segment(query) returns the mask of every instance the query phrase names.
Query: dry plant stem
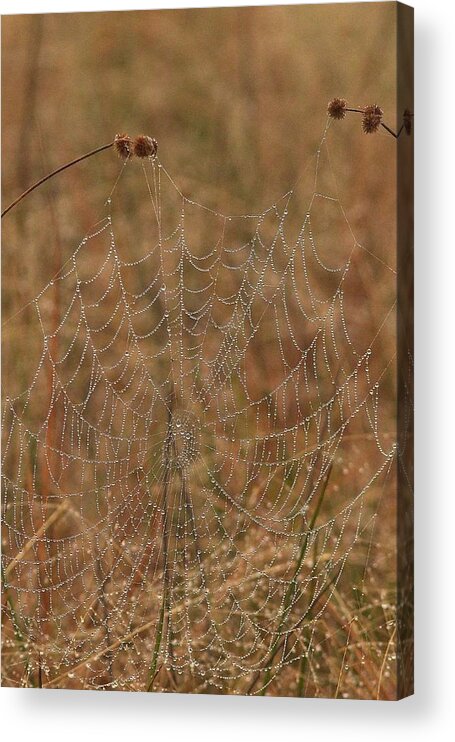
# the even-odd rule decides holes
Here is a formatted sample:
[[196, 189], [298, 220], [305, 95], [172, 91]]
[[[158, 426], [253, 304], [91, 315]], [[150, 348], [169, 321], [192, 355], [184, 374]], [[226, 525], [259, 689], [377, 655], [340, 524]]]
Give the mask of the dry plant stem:
[[29, 540], [23, 548], [10, 563], [5, 571], [5, 578], [7, 578], [15, 567], [35, 544], [39, 541], [48, 528], [59, 519], [68, 508], [68, 501], [63, 501], [53, 513], [42, 525], [36, 532], [33, 537]]
[[343, 669], [345, 666], [346, 658], [351, 639], [351, 632], [352, 622], [353, 621], [349, 622], [348, 631], [345, 644], [340, 666], [338, 677], [337, 685], [334, 698], [337, 699], [339, 696], [342, 681], [343, 677]]
[[98, 153], [108, 149], [114, 145], [115, 141], [110, 142], [110, 143], [97, 148], [73, 160], [58, 168], [42, 178], [31, 186], [18, 197], [5, 209], [1, 212], [1, 218], [2, 218], [28, 195], [41, 185], [59, 173], [88, 158]]
[[[382, 127], [390, 134], [396, 139], [398, 139], [400, 135], [404, 128], [404, 123], [403, 123], [398, 131], [398, 132], [393, 131], [390, 127], [383, 122], [381, 120], [380, 126]], [[345, 112], [362, 113], [363, 115], [364, 111], [362, 109], [356, 108], [350, 108], [349, 107], [345, 108]]]

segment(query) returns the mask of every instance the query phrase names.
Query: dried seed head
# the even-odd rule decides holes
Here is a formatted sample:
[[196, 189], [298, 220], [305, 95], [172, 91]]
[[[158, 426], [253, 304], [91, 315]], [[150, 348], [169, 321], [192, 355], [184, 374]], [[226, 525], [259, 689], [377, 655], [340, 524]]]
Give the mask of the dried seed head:
[[347, 103], [345, 99], [336, 97], [329, 102], [327, 110], [330, 117], [335, 119], [340, 120], [344, 118], [346, 114], [346, 109]]
[[410, 135], [412, 130], [412, 113], [408, 110], [410, 109], [405, 109], [404, 113], [403, 114], [403, 122], [405, 131], [407, 135]]
[[133, 147], [134, 155], [140, 158], [152, 157], [156, 157], [158, 145], [155, 139], [149, 137], [144, 135], [140, 135], [135, 138], [133, 143]]
[[373, 133], [377, 131], [381, 123], [383, 112], [379, 106], [375, 105], [369, 105], [364, 108], [363, 112], [362, 123], [363, 131], [366, 133]]
[[127, 134], [123, 133], [124, 134], [116, 134], [114, 141], [115, 150], [120, 158], [125, 160], [132, 156], [132, 150], [131, 141]]

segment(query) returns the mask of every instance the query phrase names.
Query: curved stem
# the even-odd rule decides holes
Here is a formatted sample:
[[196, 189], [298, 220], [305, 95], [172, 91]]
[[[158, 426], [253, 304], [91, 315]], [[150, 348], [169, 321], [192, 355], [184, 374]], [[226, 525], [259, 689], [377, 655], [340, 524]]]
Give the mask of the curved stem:
[[99, 147], [73, 160], [58, 168], [42, 178], [27, 189], [19, 196], [6, 208], [1, 212], [1, 218], [2, 218], [23, 199], [34, 190], [57, 174], [86, 159], [100, 152], [108, 149], [114, 145], [115, 140], [107, 144]]

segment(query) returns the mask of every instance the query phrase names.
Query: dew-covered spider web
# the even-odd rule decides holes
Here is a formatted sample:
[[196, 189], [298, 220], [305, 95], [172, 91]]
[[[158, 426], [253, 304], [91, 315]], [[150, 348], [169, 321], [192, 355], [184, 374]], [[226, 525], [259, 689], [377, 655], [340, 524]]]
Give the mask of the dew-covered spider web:
[[[337, 611], [350, 616], [342, 608], [343, 595], [366, 578], [380, 503], [391, 489], [395, 456], [394, 410], [394, 357], [387, 344], [395, 322], [395, 269], [392, 262], [357, 240], [339, 193], [326, 132], [298, 184], [259, 213], [225, 215], [184, 195], [159, 159], [127, 161], [99, 220], [27, 308], [40, 353], [22, 358], [21, 373], [3, 380], [3, 587], [6, 618], [4, 665], [9, 684], [80, 688], [305, 694], [318, 673], [315, 655], [329, 653], [324, 643], [339, 630]], [[344, 637], [333, 660], [339, 668], [346, 662]], [[14, 334], [9, 333], [6, 353], [15, 353]], [[361, 639], [354, 660], [366, 662]]]

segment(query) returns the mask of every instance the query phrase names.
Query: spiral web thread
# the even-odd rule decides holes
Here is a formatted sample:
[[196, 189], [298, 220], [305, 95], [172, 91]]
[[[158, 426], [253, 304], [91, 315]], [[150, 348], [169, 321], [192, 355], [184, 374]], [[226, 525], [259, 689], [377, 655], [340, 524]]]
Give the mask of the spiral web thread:
[[[393, 369], [393, 358], [373, 363], [383, 329], [395, 306], [373, 306], [376, 324], [367, 341], [356, 315], [355, 286], [349, 285], [353, 267], [369, 259], [381, 280], [395, 282], [395, 270], [356, 241], [333, 183], [326, 132], [308, 170], [311, 174], [310, 198], [304, 202], [296, 186], [261, 213], [229, 217], [184, 197], [159, 160], [125, 164], [120, 184], [128, 191], [126, 176], [142, 182], [138, 208], [148, 222], [138, 239], [126, 216], [127, 207], [117, 188], [106, 204], [106, 216], [87, 234], [60, 271], [32, 302], [42, 352], [24, 391], [3, 395], [3, 587], [10, 622], [4, 659], [10, 684], [85, 688], [264, 693], [283, 677], [283, 693], [314, 650], [314, 638], [359, 544], [368, 544], [379, 503], [390, 483], [395, 441], [381, 432], [382, 387]], [[61, 315], [56, 319], [52, 307], [57, 290]]]

